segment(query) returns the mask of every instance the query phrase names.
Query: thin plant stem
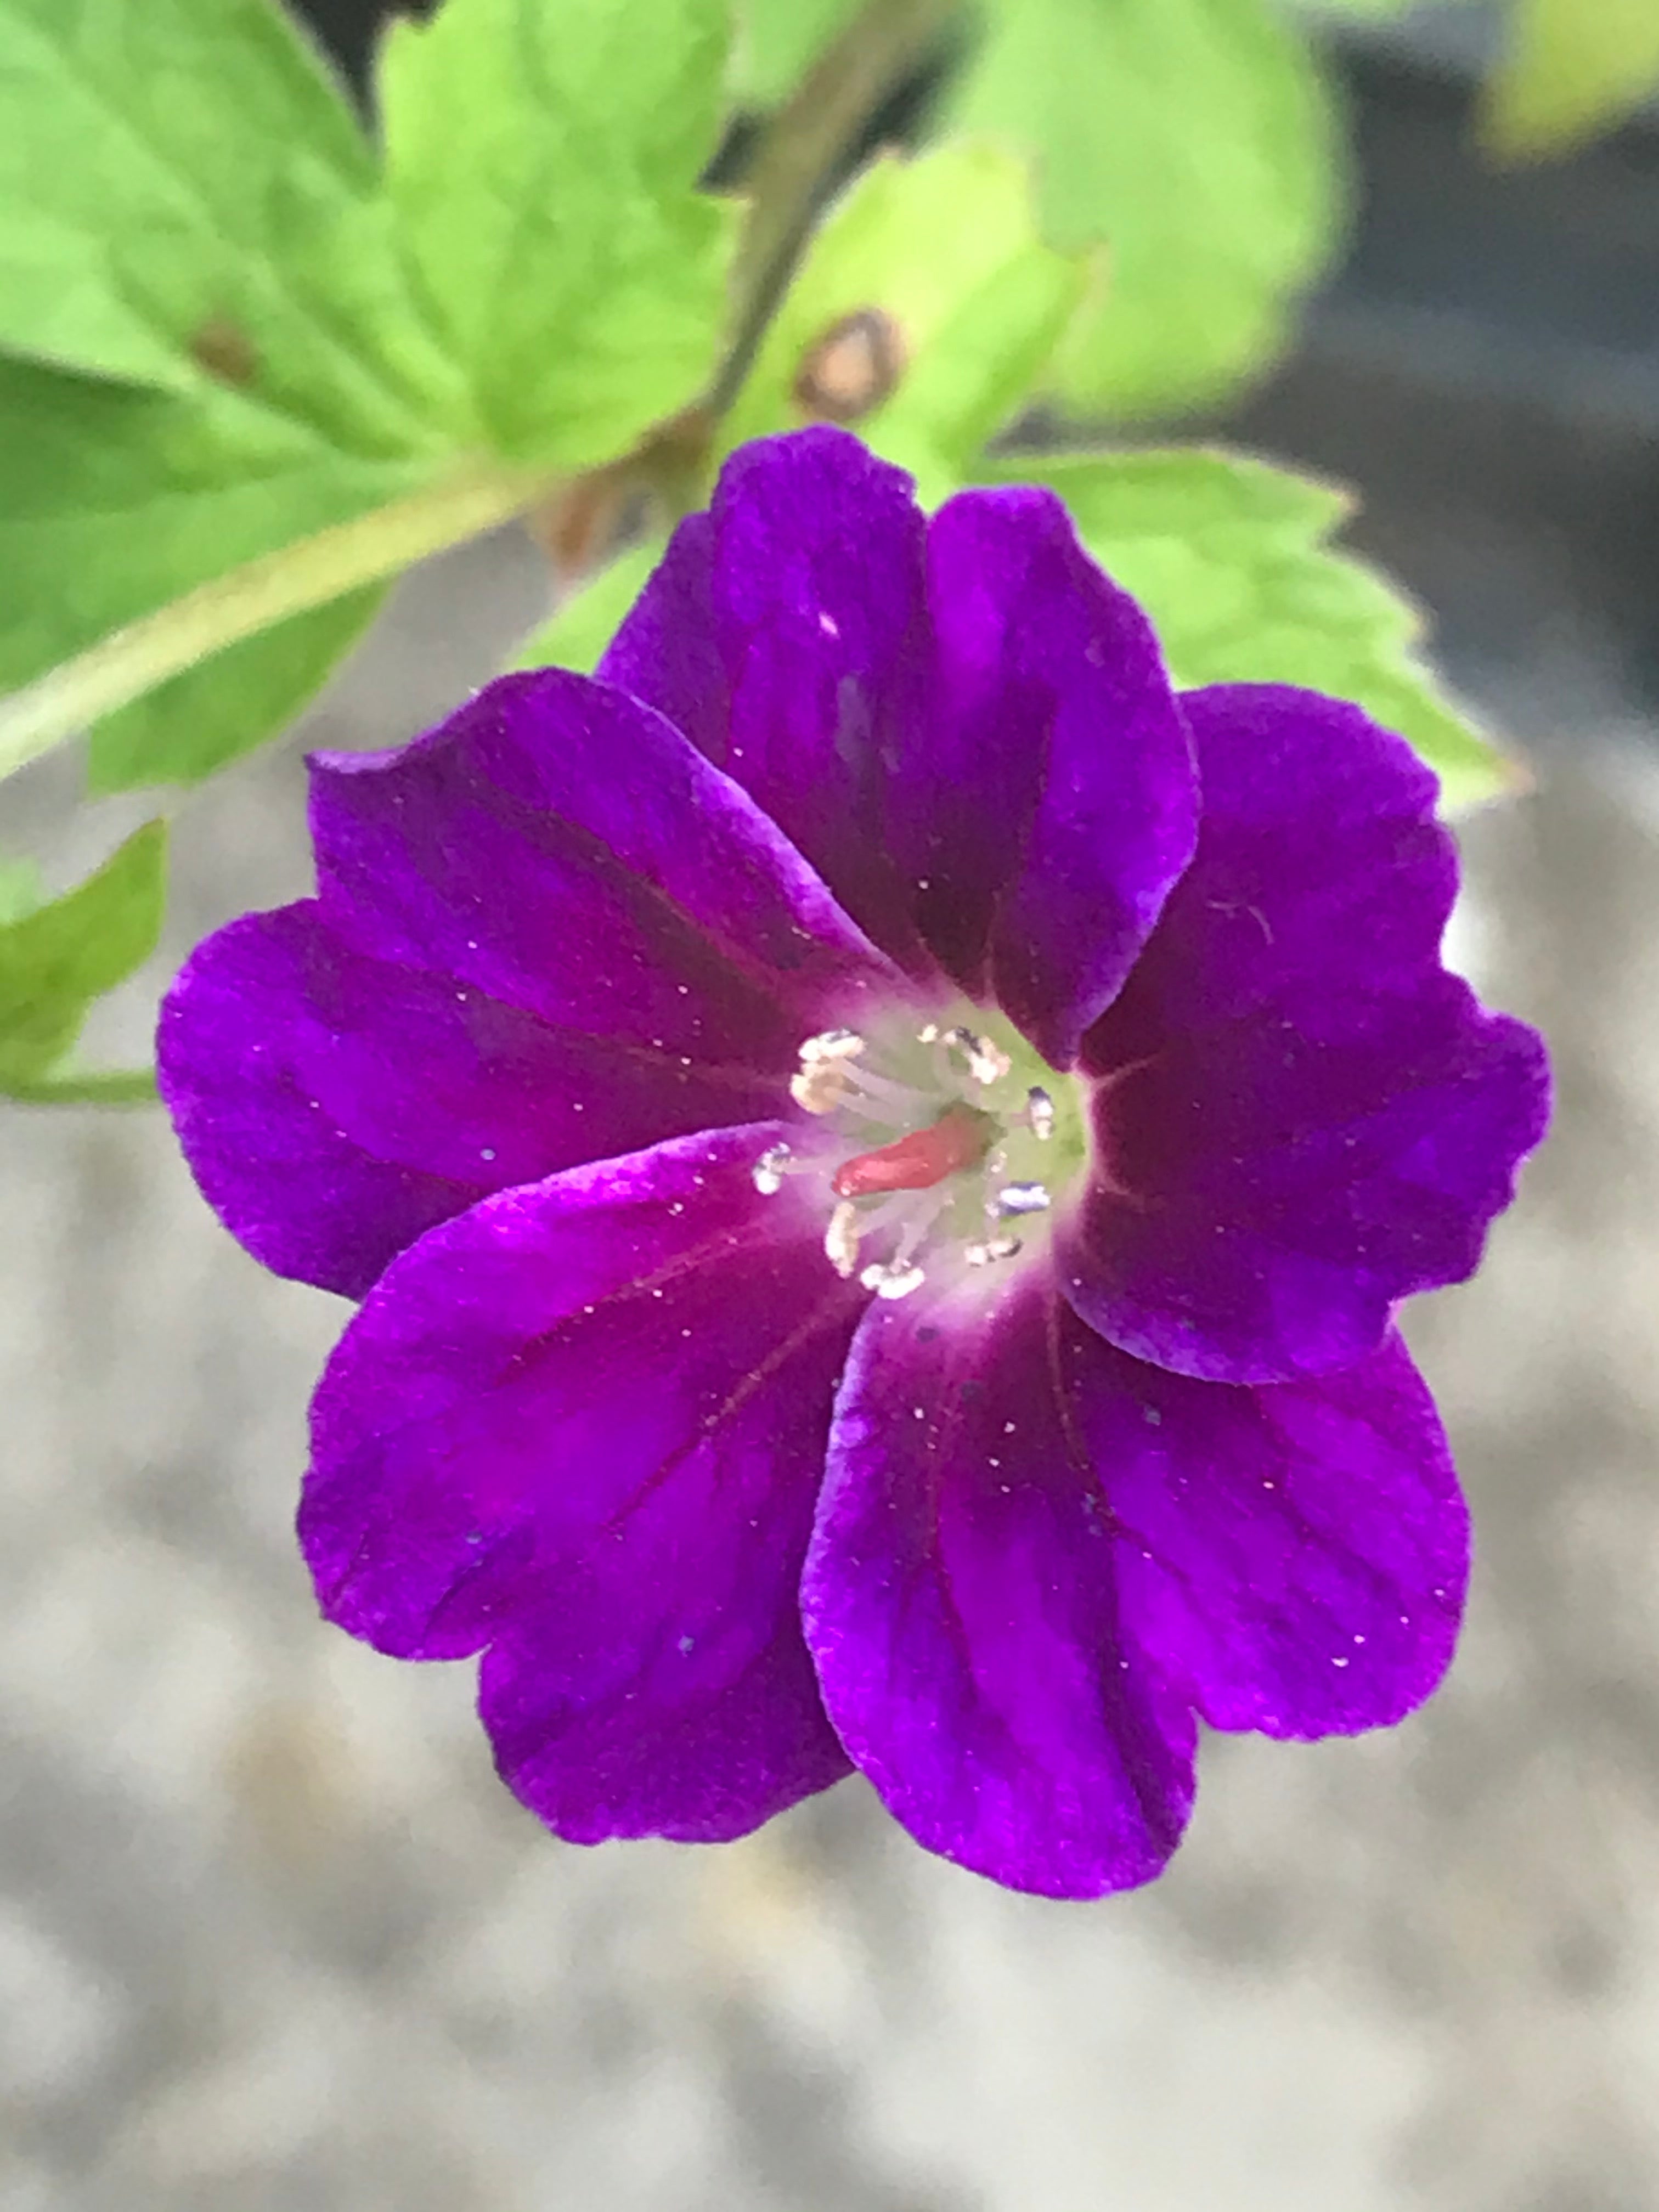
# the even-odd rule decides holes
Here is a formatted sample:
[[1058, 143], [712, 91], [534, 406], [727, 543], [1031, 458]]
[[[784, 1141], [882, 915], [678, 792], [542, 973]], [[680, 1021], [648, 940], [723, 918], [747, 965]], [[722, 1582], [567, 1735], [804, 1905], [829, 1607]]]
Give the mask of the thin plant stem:
[[399, 573], [422, 558], [521, 513], [548, 480], [498, 465], [478, 465], [430, 488], [244, 564], [108, 636], [0, 702], [0, 778], [13, 774], [67, 738], [220, 651], [288, 618]]

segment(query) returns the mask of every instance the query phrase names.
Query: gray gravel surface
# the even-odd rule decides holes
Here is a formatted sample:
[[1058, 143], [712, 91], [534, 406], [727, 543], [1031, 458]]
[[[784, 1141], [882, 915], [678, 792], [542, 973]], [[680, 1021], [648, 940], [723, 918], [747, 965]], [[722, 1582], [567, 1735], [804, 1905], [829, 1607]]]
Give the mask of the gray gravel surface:
[[[1307, 1747], [1212, 1740], [1191, 1840], [1152, 1892], [1086, 1908], [1008, 1897], [917, 1851], [851, 1783], [739, 1847], [559, 1846], [502, 1792], [470, 1715], [468, 1669], [396, 1665], [319, 1624], [289, 1534], [307, 1392], [343, 1309], [258, 1272], [206, 1214], [158, 1116], [12, 1113], [0, 1128], [0, 2212], [1646, 2212], [1659, 2198], [1659, 775], [1613, 750], [1553, 775], [1541, 797], [1471, 823], [1458, 954], [1495, 999], [1545, 1024], [1559, 1059], [1559, 1122], [1475, 1285], [1419, 1308], [1413, 1334], [1448, 1413], [1475, 1509], [1480, 1556], [1468, 1632], [1450, 1685], [1427, 1713], [1388, 1737]], [[311, 741], [385, 743], [445, 702], [527, 611], [524, 573], [500, 546], [406, 593], [370, 655], [312, 719]], [[188, 811], [169, 958], [233, 911], [296, 894], [307, 880], [297, 750], [287, 747], [225, 777]], [[33, 775], [3, 836], [37, 835], [67, 874], [135, 816], [125, 804], [70, 821], [63, 765]], [[141, 1050], [147, 1011], [141, 994], [100, 1024], [103, 1048]], [[470, 658], [446, 626], [466, 605]]]

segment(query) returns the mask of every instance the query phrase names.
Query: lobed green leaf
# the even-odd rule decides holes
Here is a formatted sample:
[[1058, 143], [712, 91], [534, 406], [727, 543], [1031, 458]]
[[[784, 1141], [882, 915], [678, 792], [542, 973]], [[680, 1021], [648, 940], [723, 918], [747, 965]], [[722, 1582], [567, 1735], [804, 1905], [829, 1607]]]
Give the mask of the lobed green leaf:
[[[0, 357], [0, 448], [7, 492], [0, 510], [0, 568], [9, 585], [0, 618], [0, 690], [18, 687], [113, 631], [244, 562], [380, 506], [419, 486], [421, 465], [350, 458], [312, 428], [231, 391], [198, 398], [49, 372]], [[365, 617], [362, 601], [344, 614], [324, 609], [301, 634], [276, 631], [212, 660], [94, 733], [93, 779], [100, 790], [192, 779], [262, 739], [289, 720]]]
[[110, 793], [159, 783], [186, 783], [201, 780], [294, 722], [366, 630], [385, 599], [386, 586], [375, 585], [287, 619], [208, 658], [100, 720], [92, 732], [88, 781], [94, 793]]
[[609, 459], [689, 401], [713, 374], [724, 322], [726, 273], [736, 240], [737, 209], [693, 189], [721, 131], [726, 20], [720, 0], [447, 0], [430, 23], [395, 21], [382, 49], [379, 81], [388, 191], [404, 240], [454, 357], [466, 366], [480, 418], [494, 447], [509, 454], [577, 469]]
[[[720, 0], [447, 0], [430, 26], [395, 25], [384, 58], [385, 167], [338, 90], [275, 0], [0, 0], [0, 690], [22, 687], [244, 565], [295, 552], [295, 585], [285, 595], [280, 562], [211, 638], [200, 606], [179, 620], [191, 653], [228, 648], [179, 674], [183, 654], [149, 640], [100, 706], [161, 683], [94, 734], [92, 779], [100, 790], [199, 777], [292, 718], [370, 615], [379, 580], [431, 545], [411, 501], [465, 534], [526, 502], [565, 472], [613, 458], [691, 400], [711, 375], [721, 340], [733, 210], [694, 189], [721, 122], [725, 25]], [[54, 720], [83, 689], [70, 681], [30, 700], [0, 754], [21, 759], [69, 732]], [[353, 540], [364, 564], [320, 589], [307, 540], [386, 510], [389, 532]]]
[[191, 394], [228, 379], [351, 450], [381, 455], [431, 443], [461, 390], [395, 250], [372, 149], [338, 86], [276, 0], [0, 0], [0, 349], [60, 366]]

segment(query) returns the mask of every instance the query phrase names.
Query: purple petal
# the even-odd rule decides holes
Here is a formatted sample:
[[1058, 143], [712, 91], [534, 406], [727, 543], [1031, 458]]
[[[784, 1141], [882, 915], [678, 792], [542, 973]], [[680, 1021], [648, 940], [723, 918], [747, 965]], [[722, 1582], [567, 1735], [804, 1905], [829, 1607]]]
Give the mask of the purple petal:
[[353, 1297], [362, 1295], [400, 1249], [492, 1190], [537, 1180], [565, 1167], [772, 1110], [779, 1079], [744, 1069], [707, 1066], [616, 1040], [560, 1030], [447, 977], [374, 959], [343, 941], [313, 901], [236, 921], [200, 946], [168, 994], [157, 1036], [161, 1086], [189, 1162], [208, 1201], [254, 1256], [276, 1272]]
[[1457, 888], [1456, 855], [1449, 834], [1435, 820], [1437, 780], [1409, 747], [1353, 707], [1290, 687], [1227, 685], [1183, 694], [1182, 704], [1197, 749], [1202, 791], [1202, 826], [1197, 851], [1124, 992], [1085, 1044], [1085, 1066], [1095, 1073], [1147, 1056], [1170, 1039], [1244, 1017], [1297, 983], [1398, 988], [1438, 968], [1439, 943]]
[[610, 687], [560, 670], [500, 678], [431, 735], [392, 754], [320, 757], [314, 760], [312, 820], [322, 895], [330, 913], [380, 956], [441, 971], [558, 1025], [635, 1039], [667, 1052], [787, 1069], [802, 1036], [855, 1010], [874, 988], [892, 988], [893, 973], [752, 801], [664, 720]]
[[1452, 1656], [1468, 1576], [1468, 1521], [1432, 1401], [1397, 1336], [1355, 1367], [1315, 1381], [1254, 1388], [1202, 1382], [1140, 1363], [1112, 1348], [1068, 1312], [1059, 1328], [1057, 1368], [1073, 1435], [1098, 1472], [1110, 1507], [1125, 1631], [1212, 1726], [1297, 1738], [1352, 1732], [1397, 1722], [1432, 1692]]
[[885, 763], [915, 740], [926, 716], [927, 665], [925, 524], [906, 475], [879, 461], [847, 432], [821, 428], [744, 447], [725, 465], [707, 518], [694, 518], [682, 531], [601, 664], [602, 676], [659, 708], [756, 798], [870, 935], [916, 974], [932, 975], [933, 965], [915, 937], [907, 889], [886, 854], [881, 809]]
[[923, 933], [948, 973], [975, 999], [1000, 1004], [1053, 1066], [1071, 1066], [1084, 1031], [1116, 994], [1194, 848], [1199, 800], [1190, 744], [1151, 628], [1133, 601], [1108, 581], [1079, 547], [1062, 502], [1044, 490], [964, 492], [939, 512], [929, 531], [927, 568], [935, 647], [927, 724], [893, 762], [887, 798], [894, 854], [914, 885]]
[[951, 501], [926, 530], [908, 481], [840, 431], [821, 428], [747, 447], [726, 465], [708, 515], [685, 524], [603, 664], [603, 674], [659, 708], [746, 787], [808, 857], [852, 915], [914, 975], [931, 977], [936, 959], [971, 996], [996, 999], [1053, 1063], [1070, 1064], [1084, 1030], [1116, 991], [1193, 848], [1197, 804], [1189, 744], [1151, 630], [1133, 603], [1103, 579], [1079, 548], [1060, 502], [1042, 491], [973, 492]]
[[1450, 844], [1431, 820], [1434, 782], [1406, 747], [1349, 707], [1280, 687], [1222, 687], [1188, 698], [1206, 802], [1200, 849], [1120, 999], [1086, 1040], [1084, 1063], [1094, 1076], [1095, 1171], [1086, 1196], [1057, 1232], [1067, 1292], [1085, 1320], [1122, 1349], [1160, 1364], [1220, 1382], [1279, 1381], [1352, 1364], [1380, 1344], [1395, 1300], [1473, 1273], [1491, 1219], [1512, 1198], [1518, 1163], [1541, 1136], [1547, 1115], [1547, 1067], [1540, 1040], [1521, 1023], [1484, 1013], [1465, 986], [1440, 968], [1437, 946], [1455, 879]]
[[742, 1832], [845, 1771], [802, 1647], [796, 1591], [822, 1467], [832, 1392], [860, 1301], [825, 1267], [808, 1206], [756, 1195], [750, 1171], [779, 1128], [769, 1124], [676, 1142], [496, 1195], [431, 1233], [392, 1266], [347, 1330], [318, 1391], [300, 1534], [326, 1614], [379, 1648], [405, 1657], [455, 1657], [491, 1644], [480, 1700], [506, 1779], [550, 1826], [574, 1840], [647, 1832], [710, 1839]]
[[716, 533], [713, 514], [701, 511], [684, 517], [676, 527], [661, 560], [608, 647], [596, 672], [599, 678], [655, 708], [717, 766], [728, 767], [730, 684], [713, 621]]
[[927, 1847], [1012, 1887], [1058, 1896], [1092, 1896], [1150, 1880], [1173, 1851], [1191, 1808], [1193, 1729], [1189, 1711], [1138, 1656], [1120, 1620], [1109, 1524], [1098, 1479], [1069, 1433], [1054, 1382], [1053, 1331], [1070, 1317], [1058, 1297], [1025, 1278], [983, 1301], [915, 1298], [873, 1305], [855, 1340], [837, 1401], [826, 1484], [802, 1588], [807, 1632], [830, 1715], [844, 1744], [899, 1820]]
[[162, 1086], [203, 1190], [232, 1230], [267, 1266], [352, 1296], [362, 1293], [398, 1249], [485, 1194], [580, 1163], [775, 1111], [805, 1036], [903, 987], [750, 801], [658, 716], [597, 684], [555, 672], [493, 685], [444, 727], [398, 754], [316, 763], [313, 811], [323, 883], [321, 900], [237, 923], [198, 950], [167, 1000], [160, 1037]]

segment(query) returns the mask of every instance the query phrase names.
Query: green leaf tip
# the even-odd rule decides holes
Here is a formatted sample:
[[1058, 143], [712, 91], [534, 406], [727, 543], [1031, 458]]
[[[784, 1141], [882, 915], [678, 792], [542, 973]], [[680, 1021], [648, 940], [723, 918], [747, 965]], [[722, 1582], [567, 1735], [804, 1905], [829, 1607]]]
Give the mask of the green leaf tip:
[[509, 665], [519, 670], [556, 665], [591, 674], [663, 554], [663, 543], [653, 539], [627, 549], [597, 574], [585, 580], [565, 599], [549, 620], [524, 641]]
[[1659, 0], [1516, 0], [1504, 54], [1482, 91], [1479, 128], [1482, 144], [1498, 161], [1525, 161], [1567, 153], [1630, 115], [1659, 85]]
[[[57, 899], [33, 905], [0, 923], [0, 1094], [37, 1103], [99, 1100], [127, 1103], [153, 1094], [153, 1079], [143, 1071], [88, 1072], [63, 1066], [94, 1000], [128, 978], [155, 951], [165, 904], [166, 824], [157, 819], [139, 829], [87, 880]], [[18, 865], [9, 863], [5, 874], [16, 883]]]

